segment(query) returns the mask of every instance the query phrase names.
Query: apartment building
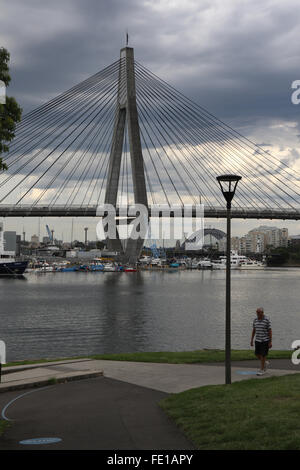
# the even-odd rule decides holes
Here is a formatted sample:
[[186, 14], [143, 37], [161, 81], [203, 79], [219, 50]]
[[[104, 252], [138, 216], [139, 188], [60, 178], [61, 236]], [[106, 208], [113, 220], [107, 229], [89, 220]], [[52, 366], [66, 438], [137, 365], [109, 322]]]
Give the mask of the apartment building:
[[288, 246], [288, 229], [284, 228], [280, 229], [276, 227], [265, 226], [261, 226], [248, 232], [245, 236], [241, 237], [233, 237], [231, 241], [232, 245], [232, 249], [242, 254], [251, 253], [263, 253], [269, 245], [275, 248], [280, 247], [284, 247]]

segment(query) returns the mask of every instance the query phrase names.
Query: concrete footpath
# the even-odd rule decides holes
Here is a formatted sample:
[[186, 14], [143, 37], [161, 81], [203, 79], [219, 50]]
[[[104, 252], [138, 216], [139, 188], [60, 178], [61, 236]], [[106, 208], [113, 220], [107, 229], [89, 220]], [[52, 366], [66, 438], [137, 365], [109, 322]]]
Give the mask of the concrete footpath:
[[28, 388], [45, 386], [49, 384], [58, 383], [97, 377], [103, 375], [103, 371], [98, 361], [76, 359], [72, 360], [66, 360], [36, 364], [6, 367], [2, 366], [2, 370], [0, 388], [0, 393], [7, 391], [20, 390]]
[[[153, 363], [84, 359], [77, 360], [67, 360], [22, 366], [2, 367], [2, 377], [0, 385], [0, 392], [10, 391], [42, 386], [50, 384], [97, 377], [102, 376], [140, 386], [168, 393], [176, 393], [193, 388], [208, 385], [224, 384], [224, 364], [175, 364]], [[241, 361], [232, 363], [232, 382], [253, 378], [260, 380], [265, 377], [276, 376], [300, 372], [300, 366], [293, 365], [289, 359], [273, 360], [266, 374], [262, 377], [256, 376], [258, 361]]]
[[[9, 423], [0, 439], [0, 451], [29, 450], [112, 450], [112, 456], [117, 450], [195, 450], [194, 446], [162, 410], [158, 404], [171, 393], [177, 393], [191, 388], [214, 384], [224, 384], [225, 375], [224, 364], [196, 364], [192, 365], [90, 360], [68, 360], [32, 365], [3, 368], [2, 382], [0, 386], [0, 419]], [[232, 382], [249, 379], [262, 380], [267, 377], [298, 373], [300, 368], [292, 365], [290, 361], [272, 361], [272, 367], [264, 377], [256, 376], [257, 360], [232, 364]]]

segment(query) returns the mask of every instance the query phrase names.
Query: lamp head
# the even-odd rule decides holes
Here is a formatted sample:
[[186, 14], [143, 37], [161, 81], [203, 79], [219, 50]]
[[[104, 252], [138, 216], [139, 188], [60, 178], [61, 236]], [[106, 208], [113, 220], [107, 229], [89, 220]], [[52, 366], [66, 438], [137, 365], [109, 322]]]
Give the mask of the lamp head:
[[242, 177], [237, 175], [229, 174], [224, 174], [226, 175], [221, 175], [216, 178], [219, 183], [222, 193], [227, 203], [227, 208], [231, 208], [231, 202], [235, 194], [236, 188], [238, 183], [241, 179]]

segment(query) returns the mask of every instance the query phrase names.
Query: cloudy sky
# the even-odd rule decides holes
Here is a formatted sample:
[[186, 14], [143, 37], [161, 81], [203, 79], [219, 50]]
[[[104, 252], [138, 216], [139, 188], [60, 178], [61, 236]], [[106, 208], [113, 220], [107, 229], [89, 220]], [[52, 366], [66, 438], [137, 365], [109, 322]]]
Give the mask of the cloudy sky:
[[[12, 79], [7, 95], [14, 95], [22, 107], [27, 112], [107, 66], [119, 58], [119, 49], [125, 45], [127, 29], [129, 34], [129, 45], [135, 48], [135, 58], [150, 70], [249, 138], [259, 144], [266, 144], [275, 156], [292, 161], [300, 159], [300, 106], [291, 103], [292, 81], [300, 79], [299, 35], [300, 11], [297, 0], [159, 0], [54, 0], [50, 2], [42, 0], [1, 0], [0, 45], [8, 49], [11, 55], [10, 67]], [[7, 221], [6, 229], [25, 227], [27, 234], [37, 232], [38, 222], [27, 219], [21, 222]], [[249, 229], [261, 224], [260, 220], [240, 223], [236, 221], [232, 223], [234, 234], [241, 235]], [[287, 226], [292, 234], [300, 233], [300, 223], [275, 222], [267, 221], [269, 225]], [[69, 223], [58, 226], [56, 220], [50, 220], [59, 237], [62, 233], [68, 239]], [[83, 228], [87, 223], [94, 231], [92, 221], [83, 221], [77, 223], [77, 238], [83, 239]], [[222, 222], [208, 221], [208, 225], [223, 226]], [[40, 234], [46, 235], [43, 221]]]

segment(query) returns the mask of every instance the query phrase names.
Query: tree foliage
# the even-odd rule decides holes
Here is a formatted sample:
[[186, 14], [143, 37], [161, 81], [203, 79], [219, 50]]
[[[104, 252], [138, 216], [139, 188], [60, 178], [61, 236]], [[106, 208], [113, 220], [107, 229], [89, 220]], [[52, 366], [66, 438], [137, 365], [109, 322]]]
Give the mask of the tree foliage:
[[[9, 144], [13, 139], [15, 135], [15, 131], [16, 125], [21, 120], [22, 110], [14, 98], [6, 96], [6, 100], [5, 104], [0, 104], [0, 155], [9, 151]], [[11, 80], [9, 72], [9, 63], [10, 55], [8, 51], [4, 48], [0, 48], [0, 80], [4, 83], [7, 88]], [[0, 169], [7, 169], [6, 165], [0, 156]]]

